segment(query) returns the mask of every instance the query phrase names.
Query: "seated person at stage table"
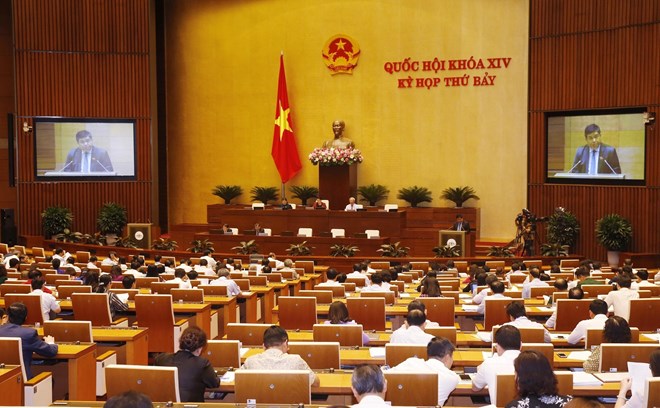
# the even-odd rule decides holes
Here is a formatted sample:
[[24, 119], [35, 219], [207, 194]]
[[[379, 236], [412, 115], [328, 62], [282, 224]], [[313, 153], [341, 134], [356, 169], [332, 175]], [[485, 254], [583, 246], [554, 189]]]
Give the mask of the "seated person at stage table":
[[544, 340], [546, 343], [550, 343], [552, 339], [549, 333], [541, 323], [531, 321], [527, 316], [525, 306], [519, 302], [512, 302], [507, 305], [506, 310], [507, 314], [510, 318], [510, 322], [504, 324], [514, 326], [518, 328], [528, 327], [533, 328], [542, 328], [544, 332]]
[[469, 222], [464, 220], [463, 216], [461, 214], [457, 214], [456, 216], [456, 220], [453, 224], [451, 228], [451, 230], [460, 231], [464, 231], [469, 232], [471, 229]]
[[434, 336], [424, 332], [425, 324], [427, 319], [425, 313], [420, 310], [415, 309], [408, 312], [406, 319], [406, 326], [403, 326], [392, 333], [389, 344], [413, 344], [424, 345], [428, 344]]
[[617, 153], [615, 148], [601, 142], [601, 130], [599, 126], [595, 124], [590, 124], [585, 129], [585, 139], [587, 144], [577, 149], [575, 157], [571, 169], [570, 173], [587, 173], [592, 175], [603, 174], [621, 174], [621, 169]]
[[603, 329], [606, 321], [607, 321], [608, 305], [602, 300], [596, 299], [591, 302], [589, 309], [589, 319], [583, 320], [579, 322], [567, 338], [567, 342], [570, 344], [576, 344], [586, 338], [587, 330], [590, 329]]
[[349, 203], [346, 205], [345, 210], [345, 211], [349, 212], [353, 211], [357, 211], [357, 207], [356, 200], [354, 197], [350, 197], [349, 199]]
[[[348, 309], [345, 303], [339, 301], [335, 301], [330, 305], [328, 313], [328, 320], [325, 321], [324, 324], [331, 324], [354, 325], [358, 325], [355, 321], [350, 319]], [[362, 335], [362, 339], [363, 345], [367, 345], [370, 341], [369, 335], [363, 332]]]
[[[629, 377], [622, 380], [620, 384], [620, 388], [614, 408], [643, 408], [643, 404], [644, 396], [633, 390], [630, 400], [626, 400], [626, 393], [632, 389], [632, 379]], [[660, 350], [656, 350], [651, 354], [649, 364], [652, 376], [655, 377], [660, 377]]]
[[498, 280], [490, 283], [490, 289], [492, 293], [491, 295], [487, 295], [483, 300], [477, 307], [477, 313], [483, 314], [485, 310], [486, 301], [490, 299], [512, 299], [509, 297], [504, 295], [505, 287], [504, 283]]
[[558, 395], [558, 381], [553, 371], [552, 365], [542, 353], [534, 350], [522, 351], [514, 362], [516, 388], [518, 392], [518, 399], [509, 402], [506, 406], [508, 408], [523, 408], [536, 407], [561, 408], [573, 398], [569, 396]]
[[549, 285], [548, 283], [540, 279], [540, 270], [536, 267], [532, 267], [530, 270], [530, 274], [529, 278], [532, 279], [528, 282], [523, 283], [522, 292], [522, 298], [527, 299], [531, 298], [531, 287], [548, 287]]
[[292, 205], [288, 203], [288, 202], [287, 198], [282, 198], [280, 208], [283, 210], [289, 210], [293, 209]]
[[254, 224], [254, 228], [255, 234], [265, 233], [264, 227], [263, 229], [260, 224], [258, 222]]
[[516, 327], [509, 325], [504, 325], [496, 330], [494, 338], [494, 343], [496, 347], [496, 355], [485, 359], [484, 362], [477, 367], [477, 373], [472, 380], [472, 391], [479, 391], [487, 386], [489, 391], [491, 404], [495, 404], [496, 398], [496, 378], [497, 374], [514, 374], [514, 360], [520, 355], [521, 341], [520, 332]]
[[316, 209], [327, 209], [326, 204], [322, 201], [320, 197], [317, 197], [313, 205], [313, 208]]
[[163, 353], [156, 356], [155, 365], [160, 366], [177, 367], [178, 373], [179, 390], [181, 402], [204, 402], [204, 393], [207, 388], [215, 388], [219, 386], [220, 382], [216, 373], [210, 362], [205, 358], [200, 356], [207, 343], [207, 338], [205, 332], [198, 327], [192, 326], [184, 330], [179, 339], [179, 350], [175, 353]]
[[293, 354], [288, 354], [288, 335], [286, 331], [279, 326], [273, 325], [265, 330], [264, 335], [263, 344], [265, 351], [259, 354], [248, 357], [242, 367], [243, 369], [254, 370], [304, 370], [309, 371], [310, 383], [316, 387], [319, 383], [319, 379], [310, 368], [306, 362], [299, 355]]
[[351, 387], [353, 394], [358, 402], [351, 407], [386, 408], [392, 407], [384, 400], [387, 389], [387, 382], [382, 371], [378, 365], [361, 365], [354, 369], [351, 380]]
[[52, 336], [45, 336], [43, 341], [39, 337], [35, 329], [21, 326], [25, 323], [28, 311], [26, 307], [23, 303], [17, 302], [10, 305], [7, 312], [9, 322], [0, 326], [0, 337], [4, 337], [21, 338], [22, 344], [23, 361], [25, 365], [26, 374], [29, 380], [33, 377], [30, 367], [31, 367], [33, 352], [45, 357], [54, 357], [58, 352], [58, 348]]
[[338, 149], [354, 148], [355, 146], [351, 139], [344, 137], [343, 135], [345, 128], [345, 122], [342, 120], [335, 120], [332, 124], [333, 134], [334, 132], [334, 137], [332, 140], [328, 140], [323, 143], [323, 148], [340, 148]]
[[411, 357], [402, 362], [388, 371], [391, 372], [409, 372], [426, 373], [430, 372], [438, 374], [438, 405], [443, 406], [451, 393], [455, 389], [461, 379], [458, 374], [451, 370], [453, 362], [453, 353], [455, 349], [454, 345], [447, 339], [440, 337], [433, 337], [427, 345], [427, 352], [428, 360], [415, 357]]
[[[569, 290], [568, 293], [568, 299], [574, 299], [579, 300], [584, 298], [584, 293], [582, 289], [577, 287]], [[555, 328], [556, 324], [557, 316], [557, 309], [555, 305], [552, 315], [548, 319], [545, 324], [546, 327], [551, 328]]]
[[632, 281], [629, 276], [625, 275], [616, 276], [612, 281], [617, 285], [617, 290], [610, 291], [604, 299], [608, 306], [608, 307], [612, 306], [614, 315], [623, 317], [624, 319], [629, 320], [630, 314], [630, 301], [634, 299], [639, 299], [640, 297], [639, 292], [630, 289]]
[[[602, 343], [620, 343], [625, 344], [631, 342], [631, 331], [628, 322], [620, 316], [613, 316], [606, 320], [603, 328]], [[583, 364], [584, 371], [590, 373], [599, 372], [600, 370], [601, 344], [592, 351], [590, 356]]]
[[93, 172], [113, 172], [113, 167], [108, 152], [104, 149], [94, 146], [92, 134], [86, 130], [82, 130], [76, 133], [76, 140], [78, 147], [71, 149], [67, 156], [65, 164], [61, 171], [86, 173]]

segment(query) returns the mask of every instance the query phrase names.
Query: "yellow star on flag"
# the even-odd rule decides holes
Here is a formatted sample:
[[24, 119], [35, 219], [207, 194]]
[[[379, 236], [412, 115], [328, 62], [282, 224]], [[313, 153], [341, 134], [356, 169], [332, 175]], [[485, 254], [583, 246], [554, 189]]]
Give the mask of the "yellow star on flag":
[[285, 109], [284, 110], [280, 102], [279, 108], [280, 112], [278, 117], [275, 120], [275, 125], [279, 126], [279, 138], [281, 142], [284, 132], [288, 130], [288, 131], [292, 131], [288, 121], [288, 117], [290, 112], [290, 108]]

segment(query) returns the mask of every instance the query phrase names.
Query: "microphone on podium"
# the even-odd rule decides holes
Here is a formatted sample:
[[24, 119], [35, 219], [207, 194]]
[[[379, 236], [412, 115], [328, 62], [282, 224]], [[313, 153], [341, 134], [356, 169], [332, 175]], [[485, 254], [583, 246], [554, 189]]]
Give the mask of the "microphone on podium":
[[582, 164], [582, 160], [578, 160], [578, 162], [576, 162], [574, 166], [568, 171], [568, 173], [572, 173], [576, 168], [577, 167], [581, 164]]
[[605, 163], [611, 171], [613, 174], [617, 174], [615, 170], [614, 169], [604, 157], [600, 157], [599, 159]]
[[105, 172], [110, 172], [110, 170], [109, 170], [98, 160], [94, 157], [92, 157], [91, 160], [97, 163], [102, 167]]

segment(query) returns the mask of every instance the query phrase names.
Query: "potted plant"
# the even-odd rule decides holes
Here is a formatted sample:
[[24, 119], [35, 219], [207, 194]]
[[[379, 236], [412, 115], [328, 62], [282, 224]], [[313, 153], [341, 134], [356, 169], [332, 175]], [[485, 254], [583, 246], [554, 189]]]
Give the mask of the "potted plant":
[[334, 257], [353, 257], [359, 250], [357, 246], [337, 244], [330, 247], [331, 250], [330, 255]]
[[247, 255], [252, 254], [256, 254], [258, 251], [258, 246], [255, 242], [255, 240], [252, 240], [248, 241], [241, 241], [239, 245], [231, 248], [233, 250], [237, 250], [237, 254]]
[[213, 242], [212, 242], [207, 239], [203, 239], [205, 240], [193, 240], [191, 243], [191, 247], [186, 250], [193, 253], [202, 253], [206, 250], [210, 250], [212, 252], [215, 250], [213, 246]]
[[419, 187], [415, 185], [415, 186], [400, 189], [398, 192], [397, 198], [405, 201], [410, 203], [411, 207], [417, 207], [419, 203], [432, 201], [432, 192], [428, 188], [424, 187]]
[[120, 237], [115, 241], [114, 245], [118, 247], [128, 248], [132, 248], [134, 249], [138, 248], [136, 243], [133, 241], [131, 237]]
[[579, 223], [575, 215], [559, 206], [549, 218], [546, 224], [548, 244], [557, 244], [560, 246], [568, 246], [569, 251], [575, 245], [580, 229]]
[[541, 245], [541, 252], [542, 256], [555, 257], [565, 257], [569, 255], [569, 251], [570, 247], [568, 245], [564, 245], [557, 243], [546, 243]]
[[296, 244], [290, 244], [290, 247], [285, 251], [290, 254], [288, 255], [295, 256], [304, 256], [311, 255], [312, 253], [311, 249], [313, 249], [313, 247], [311, 247], [307, 246], [307, 241], [303, 241], [302, 243]]
[[382, 247], [376, 251], [381, 253], [381, 257], [406, 257], [409, 251], [409, 247], [400, 246], [400, 242], [397, 242], [393, 244], [384, 244], [380, 246]]
[[67, 229], [71, 228], [73, 217], [71, 210], [65, 207], [58, 207], [54, 206], [52, 207], [48, 207], [41, 213], [43, 233], [46, 239], [50, 239], [55, 235], [63, 233]]
[[154, 240], [151, 245], [151, 248], [155, 250], [173, 251], [178, 248], [178, 243], [171, 239], [169, 235], [161, 235], [158, 239]]
[[491, 246], [487, 255], [487, 256], [498, 257], [512, 257], [515, 255], [514, 254], [511, 247], [507, 246]]
[[631, 242], [633, 233], [630, 221], [618, 214], [608, 214], [596, 221], [596, 240], [608, 250], [608, 263], [612, 266], [618, 266], [620, 252], [627, 249]]
[[212, 194], [217, 196], [223, 199], [225, 205], [230, 204], [231, 200], [241, 195], [242, 195], [243, 191], [241, 187], [237, 185], [218, 185], [212, 190]]
[[447, 245], [443, 246], [437, 246], [432, 249], [434, 253], [436, 258], [445, 258], [460, 257], [459, 245], [454, 245], [452, 246]]
[[251, 191], [252, 196], [251, 197], [252, 201], [258, 201], [263, 203], [267, 206], [269, 201], [276, 201], [278, 198], [278, 187], [265, 187], [255, 186]]
[[83, 234], [79, 232], [74, 232], [67, 228], [61, 233], [56, 235], [52, 237], [59, 242], [65, 242], [78, 243], [82, 240]]
[[293, 198], [301, 199], [301, 206], [307, 206], [309, 199], [317, 197], [319, 193], [319, 188], [312, 186], [308, 186], [302, 185], [304, 186], [292, 186], [290, 189]]
[[460, 187], [452, 187], [445, 189], [442, 193], [441, 198], [454, 202], [457, 208], [461, 208], [464, 202], [470, 199], [480, 200], [475, 191], [472, 187], [466, 186], [462, 186]]
[[101, 234], [105, 235], [107, 244], [110, 245], [114, 244], [117, 236], [121, 235], [123, 229], [126, 225], [128, 221], [126, 208], [119, 204], [111, 202], [108, 202], [101, 207], [97, 220], [97, 225]]
[[376, 206], [378, 202], [387, 198], [390, 191], [383, 185], [377, 184], [372, 184], [365, 186], [361, 186], [356, 190], [360, 196], [360, 201], [367, 202], [369, 203], [369, 206]]

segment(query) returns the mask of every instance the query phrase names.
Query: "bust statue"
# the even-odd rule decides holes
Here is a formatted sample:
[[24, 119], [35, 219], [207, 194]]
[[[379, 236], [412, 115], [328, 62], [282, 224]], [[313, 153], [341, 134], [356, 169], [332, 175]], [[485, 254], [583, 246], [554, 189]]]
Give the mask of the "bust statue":
[[332, 125], [334, 135], [334, 139], [325, 141], [323, 144], [323, 148], [344, 148], [342, 149], [350, 148], [354, 148], [355, 146], [351, 139], [347, 138], [343, 136], [345, 125], [344, 121], [340, 120], [335, 120]]

